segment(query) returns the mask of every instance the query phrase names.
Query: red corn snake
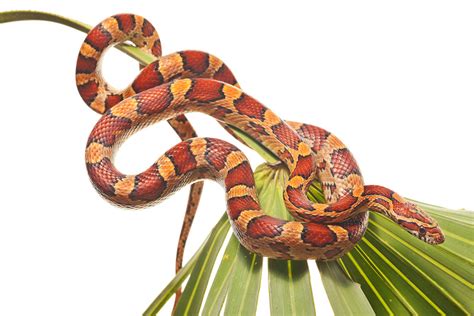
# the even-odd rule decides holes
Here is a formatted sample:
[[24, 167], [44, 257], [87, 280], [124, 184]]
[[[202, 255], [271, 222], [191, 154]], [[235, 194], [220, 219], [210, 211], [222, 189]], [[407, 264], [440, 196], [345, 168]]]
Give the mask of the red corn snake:
[[[149, 22], [138, 16], [125, 14], [108, 18], [89, 32], [78, 57], [76, 78], [80, 94], [89, 106], [103, 115], [91, 133], [86, 150], [87, 169], [94, 185], [102, 195], [112, 202], [127, 207], [141, 207], [157, 202], [184, 185], [204, 179], [211, 179], [222, 183], [226, 190], [228, 213], [235, 234], [246, 248], [261, 255], [281, 259], [307, 259], [328, 260], [338, 258], [351, 249], [362, 237], [367, 227], [369, 209], [387, 216], [407, 231], [428, 243], [437, 244], [443, 242], [444, 236], [436, 222], [415, 204], [408, 202], [389, 189], [379, 186], [365, 186], [357, 164], [347, 148], [331, 133], [311, 125], [283, 121], [272, 111], [241, 91], [228, 67], [216, 57], [202, 52], [190, 51], [176, 53], [161, 57], [161, 45], [158, 35]], [[234, 146], [221, 140], [210, 138], [197, 138], [183, 113], [198, 111], [212, 116], [224, 124], [232, 125], [245, 132], [269, 149], [288, 167], [290, 174], [284, 196], [286, 207], [297, 220], [285, 221], [268, 216], [260, 209], [251, 168], [244, 154]], [[124, 175], [115, 168], [112, 161], [115, 150], [130, 134], [150, 124], [165, 119], [169, 121], [184, 141], [170, 149], [147, 170], [137, 175]], [[145, 68], [128, 88], [120, 93], [109, 87], [101, 77], [99, 63], [102, 54], [110, 45], [131, 40], [135, 45], [156, 56], [158, 60]], [[321, 181], [327, 204], [317, 204], [308, 200], [305, 193], [312, 180]]]

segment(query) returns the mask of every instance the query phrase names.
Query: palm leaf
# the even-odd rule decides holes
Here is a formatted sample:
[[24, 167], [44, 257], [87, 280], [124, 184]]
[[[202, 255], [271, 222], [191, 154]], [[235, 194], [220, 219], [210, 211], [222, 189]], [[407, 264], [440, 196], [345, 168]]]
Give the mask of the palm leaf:
[[213, 282], [206, 300], [202, 313], [205, 315], [218, 315], [223, 308], [225, 299], [227, 295], [232, 275], [235, 275], [234, 270], [234, 266], [237, 255], [240, 250], [240, 242], [235, 238], [231, 238], [227, 246]]
[[217, 255], [224, 241], [230, 226], [227, 216], [224, 214], [216, 226], [212, 231], [208, 239], [203, 248], [202, 252], [199, 256], [190, 276], [189, 280], [177, 305], [176, 310], [176, 314], [179, 315], [189, 314], [194, 315], [198, 313], [202, 305], [203, 299]]
[[[470, 314], [474, 311], [473, 296], [473, 261], [460, 257], [449, 245], [449, 235], [445, 246], [432, 247], [397, 231], [395, 224], [376, 214], [371, 214], [370, 226], [363, 240], [350, 255], [342, 258], [341, 263], [347, 270], [352, 279], [361, 284], [364, 292], [369, 297], [374, 297], [370, 302], [376, 311], [381, 312], [401, 314], [432, 311], [438, 313], [457, 314]], [[382, 300], [385, 295], [380, 298], [375, 298], [377, 291], [386, 291], [386, 296], [394, 299], [388, 300]], [[464, 249], [472, 253], [472, 240]], [[373, 278], [366, 278], [365, 275], [373, 275]]]
[[[337, 261], [326, 263], [318, 263], [319, 272], [335, 315], [406, 314], [426, 314], [431, 313], [457, 315], [462, 314], [474, 314], [474, 260], [473, 237], [474, 219], [473, 212], [450, 210], [427, 204], [416, 202], [436, 218], [446, 233], [446, 242], [440, 246], [429, 246], [401, 231], [398, 226], [378, 214], [371, 214], [367, 233], [360, 243], [348, 254]], [[315, 279], [310, 276], [307, 262], [266, 260], [248, 252], [240, 246], [237, 240], [232, 236], [227, 244], [223, 257], [218, 259], [218, 253], [223, 243], [230, 226], [225, 214], [217, 223], [204, 243], [179, 273], [175, 276], [146, 310], [144, 315], [155, 315], [187, 278], [182, 298], [177, 307], [177, 315], [193, 314], [217, 315], [223, 310], [226, 315], [242, 314], [251, 315], [256, 313], [263, 266], [268, 263], [270, 306], [272, 315], [314, 315], [317, 308], [314, 304], [311, 283]], [[285, 169], [261, 165], [255, 175], [262, 206], [281, 218], [290, 218], [283, 206], [281, 190], [286, 178]], [[35, 11], [11, 11], [0, 13], [0, 23], [24, 20], [43, 20], [59, 23], [86, 32], [91, 28], [86, 24], [53, 14]], [[270, 163], [279, 161], [260, 144], [235, 128], [235, 133]], [[155, 59], [132, 46], [124, 44], [116, 47], [145, 65]], [[316, 182], [308, 191], [308, 196], [315, 201], [323, 201], [322, 189]], [[212, 267], [220, 260], [217, 272], [209, 289]]]
[[[273, 315], [316, 315], [313, 299], [313, 296], [308, 266], [307, 262], [303, 261], [280, 260], [268, 259], [268, 279], [270, 299], [270, 310]], [[269, 211], [271, 215], [288, 220], [292, 217], [287, 211], [282, 199], [274, 196], [283, 196], [284, 184], [287, 180], [288, 176], [286, 171], [282, 168], [269, 167], [265, 165], [261, 165], [255, 172], [255, 176], [259, 198], [262, 203], [262, 208]]]
[[317, 265], [321, 275], [322, 281], [332, 308], [335, 315], [374, 315], [374, 312], [362, 290], [359, 284], [351, 281], [346, 275], [337, 262], [333, 261], [334, 262], [318, 262]]
[[[262, 272], [262, 264], [263, 258], [250, 252], [240, 245], [234, 264], [234, 269], [225, 307], [225, 315], [255, 315], [257, 310], [257, 305], [260, 288]], [[232, 239], [237, 239], [232, 235]]]

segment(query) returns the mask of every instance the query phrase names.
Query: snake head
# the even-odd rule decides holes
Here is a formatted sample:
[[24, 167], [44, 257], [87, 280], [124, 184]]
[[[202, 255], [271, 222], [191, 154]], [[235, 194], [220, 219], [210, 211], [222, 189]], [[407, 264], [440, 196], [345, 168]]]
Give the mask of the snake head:
[[394, 212], [399, 215], [397, 219], [398, 224], [411, 234], [415, 236], [426, 243], [435, 245], [443, 243], [445, 239], [444, 235], [436, 220], [429, 216], [422, 208], [415, 204], [404, 200], [400, 198], [401, 200], [397, 199], [397, 203], [394, 203]]
[[429, 244], [440, 244], [444, 242], [445, 237], [441, 229], [435, 219], [430, 216], [420, 207], [416, 204], [408, 201], [401, 197], [400, 195], [389, 189], [381, 186], [373, 185], [364, 186], [364, 195], [369, 196], [373, 198], [372, 202], [369, 207], [373, 211], [383, 214], [399, 225], [404, 229], [421, 240]]

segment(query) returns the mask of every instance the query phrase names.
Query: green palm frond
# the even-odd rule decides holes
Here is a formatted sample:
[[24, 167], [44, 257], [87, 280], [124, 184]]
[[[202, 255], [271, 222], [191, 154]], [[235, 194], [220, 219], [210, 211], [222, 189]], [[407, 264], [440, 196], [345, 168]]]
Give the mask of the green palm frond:
[[[377, 214], [371, 214], [367, 233], [359, 244], [343, 258], [333, 262], [313, 262], [282, 260], [263, 260], [268, 268], [268, 289], [271, 315], [315, 315], [317, 308], [313, 302], [312, 285], [313, 279], [309, 273], [308, 264], [317, 264], [322, 281], [335, 315], [398, 315], [427, 314], [470, 315], [474, 312], [473, 242], [472, 238], [460, 240], [455, 237], [448, 241], [453, 234], [446, 230], [447, 242], [441, 246], [427, 245], [403, 231], [396, 224]], [[224, 315], [255, 315], [261, 280], [262, 259], [240, 247], [236, 238], [232, 236], [228, 244], [207, 297], [204, 302], [203, 315], [218, 315], [222, 310]], [[262, 165], [254, 172], [263, 209], [272, 210], [271, 215], [289, 219], [282, 198], [282, 192], [286, 177], [286, 169]], [[450, 221], [446, 228], [454, 229], [459, 235], [471, 237], [474, 226], [472, 213], [467, 211], [454, 211], [420, 203], [433, 216], [440, 221]], [[201, 286], [189, 280], [185, 291]], [[214, 229], [229, 228], [225, 223], [219, 223]], [[145, 315], [155, 315], [160, 309], [146, 311]], [[311, 189], [321, 195], [317, 185]]]
[[[319, 307], [314, 304], [310, 265], [317, 265], [327, 295], [335, 315], [367, 315], [376, 314], [387, 315], [432, 314], [465, 315], [474, 314], [474, 243], [473, 239], [474, 213], [469, 211], [456, 211], [417, 202], [438, 220], [446, 235], [446, 242], [439, 246], [430, 246], [407, 234], [392, 222], [377, 214], [371, 214], [367, 234], [352, 251], [338, 261], [321, 263], [283, 260], [266, 260], [245, 250], [233, 235], [228, 239], [222, 257], [218, 255], [225, 242], [231, 228], [225, 213], [218, 221], [203, 244], [178, 274], [174, 276], [143, 315], [156, 315], [182, 284], [186, 283], [181, 299], [176, 308], [176, 315], [195, 315], [199, 313], [206, 315], [255, 315], [262, 282], [262, 270], [266, 264], [268, 271], [268, 291], [271, 315], [315, 315]], [[259, 196], [263, 209], [272, 210], [271, 215], [286, 219], [290, 218], [283, 204], [282, 191], [287, 175], [285, 169], [277, 166], [261, 165], [255, 173]], [[86, 24], [53, 14], [34, 11], [12, 11], [0, 13], [0, 23], [24, 20], [44, 20], [63, 24], [84, 32], [91, 28]], [[274, 164], [279, 161], [262, 146], [240, 131], [234, 129], [235, 133], [270, 163]], [[118, 48], [145, 65], [155, 59], [130, 45], [119, 45]], [[307, 194], [314, 201], [323, 201], [321, 187], [315, 183]], [[216, 275], [211, 280], [212, 270], [216, 268]]]

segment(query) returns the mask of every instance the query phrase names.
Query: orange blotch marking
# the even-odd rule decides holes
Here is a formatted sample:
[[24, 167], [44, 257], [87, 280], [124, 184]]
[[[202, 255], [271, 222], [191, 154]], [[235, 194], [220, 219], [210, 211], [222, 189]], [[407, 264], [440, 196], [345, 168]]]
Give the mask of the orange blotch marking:
[[312, 176], [314, 171], [313, 164], [313, 158], [311, 155], [307, 155], [309, 156], [301, 157], [301, 155], [297, 161], [295, 168], [292, 173], [291, 176], [300, 176], [304, 178], [305, 179], [309, 179], [311, 175]]
[[286, 221], [281, 219], [265, 215], [263, 216], [251, 219], [247, 225], [247, 234], [252, 238], [258, 238], [267, 237], [272, 238], [281, 235], [283, 231], [283, 227], [286, 223]]
[[194, 73], [198, 73], [199, 74], [203, 73], [208, 69], [209, 65], [209, 58], [208, 60], [209, 55], [206, 53], [201, 52], [197, 51], [184, 51], [180, 53], [183, 61], [183, 68]]
[[96, 81], [90, 81], [86, 83], [78, 86], [78, 90], [81, 96], [86, 103], [89, 104], [97, 97], [98, 91], [98, 85]]
[[119, 15], [112, 16], [117, 20], [118, 24], [120, 30], [125, 33], [129, 33], [134, 30], [135, 26], [136, 28], [136, 23], [133, 15], [129, 14], [119, 14]]
[[248, 162], [244, 162], [237, 166], [233, 168], [229, 171], [225, 180], [225, 185], [227, 190], [237, 185], [241, 185], [242, 184], [248, 187], [253, 187], [254, 183], [253, 174], [250, 166]]
[[301, 190], [289, 187], [288, 187], [286, 191], [289, 200], [295, 207], [304, 209], [308, 210], [312, 210], [313, 208], [312, 204]]
[[357, 198], [355, 197], [351, 194], [347, 194], [336, 202], [332, 204], [327, 207], [326, 212], [342, 212], [350, 209], [357, 202]]
[[197, 164], [195, 157], [191, 151], [190, 142], [182, 142], [175, 146], [165, 154], [172, 162], [175, 168], [175, 174], [180, 175], [184, 174], [196, 168]]
[[85, 42], [86, 42], [92, 46], [97, 50], [101, 51], [105, 49], [109, 44], [110, 39], [111, 41], [111, 36], [106, 30], [102, 28], [101, 24], [90, 31], [87, 37], [86, 36]]
[[280, 141], [287, 146], [294, 149], [298, 149], [298, 146], [301, 141], [300, 137], [296, 134], [297, 133], [284, 123], [280, 122], [279, 124], [272, 126], [272, 128], [273, 132], [279, 141]]
[[198, 79], [193, 81], [191, 88], [186, 92], [186, 98], [192, 101], [203, 102], [207, 103], [216, 101], [225, 98], [224, 94], [222, 92], [223, 84], [214, 80]]
[[236, 219], [237, 219], [242, 212], [248, 210], [260, 210], [260, 206], [259, 205], [252, 197], [248, 196], [244, 196], [240, 197], [233, 197], [229, 199], [228, 199], [227, 203], [228, 207], [228, 213], [231, 219], [235, 220]]
[[96, 59], [91, 57], [87, 57], [81, 54], [80, 54], [77, 61], [76, 68], [76, 73], [91, 73], [95, 71], [96, 69], [97, 64], [97, 60]]
[[132, 87], [135, 91], [137, 93], [144, 91], [157, 86], [164, 83], [163, 77], [159, 71], [155, 68], [155, 64], [152, 64], [143, 69], [138, 76], [133, 82]]
[[230, 70], [224, 63], [213, 76], [214, 79], [222, 81], [232, 85], [234, 85], [238, 82], [237, 81], [235, 77]]
[[324, 225], [312, 223], [304, 223], [303, 231], [301, 234], [301, 238], [304, 242], [316, 247], [323, 247], [331, 244], [337, 241], [337, 235], [330, 229]]
[[148, 20], [144, 19], [143, 20], [142, 31], [144, 36], [146, 37], [150, 37], [151, 36], [155, 33], [155, 29], [151, 23]]
[[122, 101], [123, 99], [122, 95], [112, 94], [114, 95], [110, 95], [105, 99], [105, 103], [106, 109], [110, 109], [111, 108], [115, 105]]
[[105, 158], [96, 164], [87, 164], [87, 168], [89, 176], [95, 187], [103, 194], [107, 196], [113, 197], [115, 194], [114, 185], [123, 175], [116, 170], [108, 158]]
[[250, 117], [258, 119], [262, 121], [264, 120], [264, 114], [266, 110], [264, 106], [254, 99], [247, 95], [243, 94], [240, 98], [234, 101], [234, 105], [237, 110], [242, 114]]
[[156, 200], [159, 198], [166, 188], [167, 184], [159, 174], [155, 164], [148, 169], [144, 172], [140, 174], [135, 177], [135, 186], [133, 190], [129, 195], [131, 200], [152, 201]]

